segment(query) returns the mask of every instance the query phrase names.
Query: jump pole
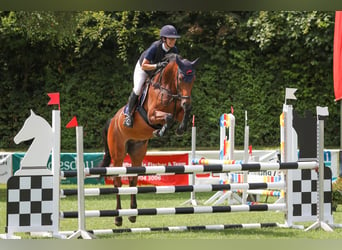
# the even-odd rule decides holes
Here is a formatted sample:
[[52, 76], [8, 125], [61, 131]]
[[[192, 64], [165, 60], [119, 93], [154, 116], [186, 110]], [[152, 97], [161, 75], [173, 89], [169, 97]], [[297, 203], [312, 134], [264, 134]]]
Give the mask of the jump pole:
[[[248, 119], [247, 112], [245, 109], [245, 120], [244, 137], [244, 163], [248, 163], [249, 161], [249, 154], [248, 150], [249, 138], [249, 132]], [[244, 191], [242, 194], [242, 204], [246, 204], [247, 202], [248, 193]], [[245, 171], [243, 174], [244, 183], [248, 181], [248, 172]]]
[[84, 188], [84, 167], [83, 144], [83, 127], [77, 125], [76, 117], [74, 117], [67, 125], [66, 127], [69, 128], [76, 126], [76, 141], [77, 153], [76, 164], [77, 168], [78, 198], [78, 230], [69, 236], [68, 239], [76, 239], [80, 238], [87, 239], [93, 239], [96, 237], [87, 231], [86, 231], [85, 215], [85, 211]]
[[60, 110], [52, 110], [52, 128], [53, 134], [54, 140], [53, 138], [52, 157], [51, 155], [52, 165], [53, 181], [54, 185], [53, 192], [54, 206], [53, 208], [52, 219], [54, 227], [53, 232], [53, 236], [60, 239], [61, 235], [59, 233], [59, 226], [60, 222], [59, 220], [60, 202], [59, 196], [60, 188], [60, 152], [61, 130], [61, 125]]
[[[257, 229], [264, 228], [279, 227], [283, 227], [283, 225], [278, 223], [255, 223], [251, 224], [226, 224], [212, 225], [190, 226], [173, 226], [157, 227], [133, 228], [129, 228], [117, 229], [119, 228], [111, 229], [103, 229], [87, 230], [95, 235], [106, 235], [110, 234], [131, 233], [140, 233], [163, 232], [175, 232], [196, 231], [200, 231], [204, 230], [211, 231], [235, 229]], [[62, 234], [69, 235], [73, 233], [73, 231], [63, 231]]]
[[[193, 162], [193, 161], [196, 157], [196, 134], [195, 119], [195, 115], [193, 115], [192, 125], [192, 139], [191, 150], [192, 148], [191, 157], [191, 161], [190, 163], [192, 166]], [[197, 206], [198, 204], [195, 197], [195, 191], [194, 191], [190, 193], [190, 199], [183, 203], [181, 205], [190, 204], [193, 206]], [[189, 184], [191, 185], [195, 185], [196, 174], [190, 174], [189, 177]]]

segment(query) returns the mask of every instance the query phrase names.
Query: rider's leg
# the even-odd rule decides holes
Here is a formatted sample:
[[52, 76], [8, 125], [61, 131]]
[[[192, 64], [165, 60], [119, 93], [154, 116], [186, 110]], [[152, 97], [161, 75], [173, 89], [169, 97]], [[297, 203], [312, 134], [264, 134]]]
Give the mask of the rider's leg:
[[134, 86], [128, 100], [128, 111], [125, 118], [124, 122], [124, 126], [131, 128], [133, 127], [133, 112], [135, 108], [138, 98], [141, 93], [141, 90], [147, 76], [147, 73], [141, 69], [141, 67], [138, 60], [134, 72]]
[[137, 100], [139, 96], [134, 93], [134, 91], [132, 91], [129, 97], [127, 107], [128, 105], [128, 110], [126, 114], [126, 116], [124, 122], [124, 126], [131, 128], [133, 127], [133, 111], [135, 107]]

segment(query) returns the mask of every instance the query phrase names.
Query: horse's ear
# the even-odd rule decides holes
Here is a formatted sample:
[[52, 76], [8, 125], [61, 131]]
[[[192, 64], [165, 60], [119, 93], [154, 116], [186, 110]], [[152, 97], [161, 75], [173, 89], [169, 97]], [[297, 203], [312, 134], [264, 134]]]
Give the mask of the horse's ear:
[[31, 116], [35, 115], [35, 114], [31, 108], [30, 112]]
[[194, 68], [197, 64], [199, 60], [199, 58], [196, 59], [192, 62], [191, 63]]

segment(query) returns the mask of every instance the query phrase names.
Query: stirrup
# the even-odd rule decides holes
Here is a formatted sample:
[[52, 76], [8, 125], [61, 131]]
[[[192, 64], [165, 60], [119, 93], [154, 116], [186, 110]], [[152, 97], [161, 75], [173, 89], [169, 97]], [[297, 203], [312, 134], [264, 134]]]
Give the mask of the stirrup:
[[124, 126], [129, 128], [133, 128], [133, 116], [131, 115], [126, 114], [125, 119], [123, 123]]

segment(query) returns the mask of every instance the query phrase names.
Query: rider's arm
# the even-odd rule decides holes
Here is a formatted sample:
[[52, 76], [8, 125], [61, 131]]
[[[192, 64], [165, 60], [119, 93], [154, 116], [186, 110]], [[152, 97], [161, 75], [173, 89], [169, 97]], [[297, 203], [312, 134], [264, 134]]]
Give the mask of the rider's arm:
[[151, 71], [151, 70], [155, 70], [157, 67], [157, 65], [155, 64], [150, 64], [150, 61], [145, 58], [144, 58], [142, 63], [141, 66], [142, 70]]

